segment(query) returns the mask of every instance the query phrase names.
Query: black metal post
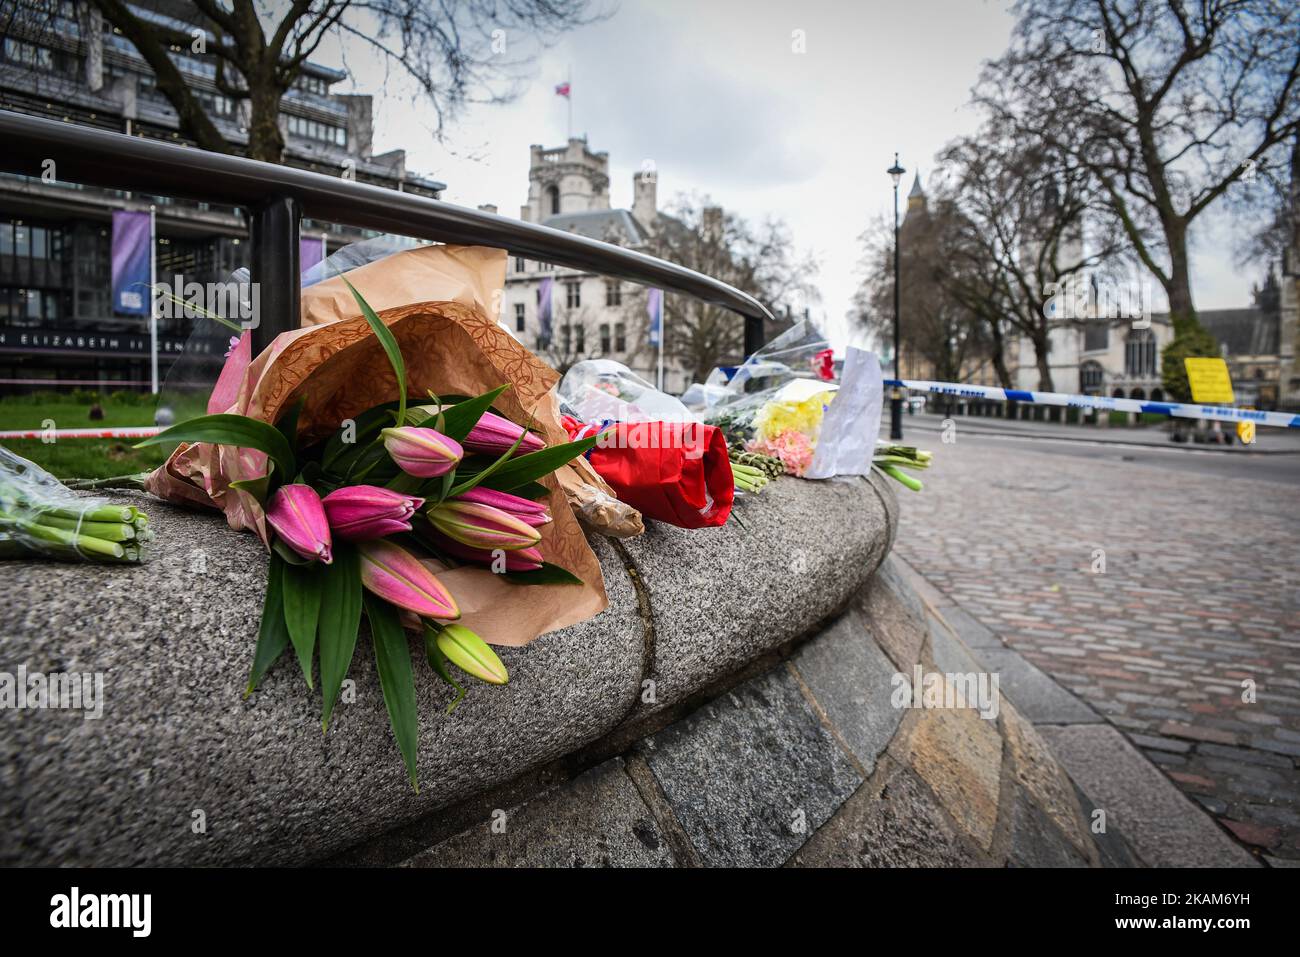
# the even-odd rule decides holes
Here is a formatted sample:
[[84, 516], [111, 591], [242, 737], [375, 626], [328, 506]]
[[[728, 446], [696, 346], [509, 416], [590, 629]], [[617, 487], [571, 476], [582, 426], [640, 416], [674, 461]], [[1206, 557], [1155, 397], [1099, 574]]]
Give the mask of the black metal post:
[[253, 240], [252, 277], [259, 285], [259, 315], [253, 341], [259, 349], [299, 322], [298, 234], [300, 217], [442, 242], [503, 248], [512, 254], [656, 287], [727, 308], [746, 317], [745, 348], [749, 353], [763, 344], [763, 320], [773, 318], [769, 310], [752, 296], [717, 279], [642, 253], [582, 236], [409, 193], [396, 196], [391, 190], [324, 174], [36, 117], [0, 109], [0, 171], [38, 177], [47, 158], [57, 157], [60, 181], [243, 207], [249, 211]]
[[744, 318], [744, 353], [746, 358], [752, 355], [764, 345], [765, 334], [763, 317], [747, 315]]
[[251, 279], [256, 290], [252, 332], [252, 351], [255, 356], [281, 333], [298, 328], [300, 321], [300, 206], [295, 198], [283, 196], [273, 198], [250, 211], [252, 240]]
[[[893, 340], [894, 362], [894, 380], [901, 380], [900, 353], [900, 276], [899, 217], [898, 196], [899, 184], [896, 178], [894, 185], [894, 293]], [[903, 437], [902, 426], [903, 389], [896, 385], [891, 391], [890, 407], [891, 413], [890, 435], [891, 441], [901, 441]], [[897, 169], [897, 156], [894, 164]]]

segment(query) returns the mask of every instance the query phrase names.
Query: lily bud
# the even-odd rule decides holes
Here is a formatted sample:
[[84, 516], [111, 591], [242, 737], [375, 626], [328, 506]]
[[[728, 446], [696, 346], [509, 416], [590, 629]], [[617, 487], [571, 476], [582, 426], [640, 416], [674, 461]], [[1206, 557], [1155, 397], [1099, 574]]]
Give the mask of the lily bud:
[[540, 533], [514, 516], [493, 506], [468, 501], [452, 500], [429, 508], [426, 514], [433, 527], [445, 536], [472, 548], [516, 550], [533, 546], [540, 540]]
[[272, 497], [266, 511], [267, 523], [293, 551], [304, 558], [330, 564], [332, 560], [332, 544], [329, 525], [319, 496], [311, 487], [301, 484], [288, 484], [280, 487]]
[[500, 685], [508, 683], [508, 671], [495, 652], [475, 633], [462, 625], [448, 625], [439, 632], [435, 640], [438, 648], [447, 659], [462, 670], [484, 682]]
[[445, 553], [461, 560], [500, 569], [500, 562], [504, 559], [504, 570], [508, 572], [519, 572], [540, 569], [544, 561], [538, 548], [534, 547], [512, 550], [486, 550], [467, 546], [435, 531], [433, 537], [434, 544]]
[[456, 499], [495, 507], [513, 516], [528, 525], [537, 527], [550, 522], [552, 518], [545, 504], [533, 501], [510, 493], [484, 488], [479, 486], [457, 496]]
[[346, 540], [361, 541], [377, 539], [393, 533], [411, 531], [410, 519], [423, 504], [423, 499], [380, 487], [368, 485], [344, 486], [327, 495], [321, 500], [333, 533]]
[[464, 448], [470, 451], [500, 456], [509, 450], [520, 437], [524, 436], [515, 454], [520, 455], [545, 448], [545, 443], [539, 436], [508, 420], [491, 412], [485, 412], [463, 441]]
[[384, 445], [390, 456], [403, 471], [416, 477], [429, 478], [441, 476], [455, 468], [463, 456], [464, 450], [460, 444], [432, 428], [404, 426], [382, 430]]
[[450, 620], [460, 618], [460, 611], [454, 599], [441, 583], [415, 556], [386, 539], [360, 543], [359, 548], [361, 559], [361, 579], [364, 587], [385, 601], [423, 617]]

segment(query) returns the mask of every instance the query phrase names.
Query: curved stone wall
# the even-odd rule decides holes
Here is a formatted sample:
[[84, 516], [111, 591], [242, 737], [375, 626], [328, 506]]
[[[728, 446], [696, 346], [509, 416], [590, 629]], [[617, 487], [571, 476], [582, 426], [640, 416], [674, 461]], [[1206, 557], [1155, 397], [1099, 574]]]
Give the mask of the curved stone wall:
[[586, 753], [574, 766], [556, 769], [559, 780], [522, 793], [493, 793], [456, 810], [359, 845], [330, 863], [423, 866], [1134, 866], [1137, 862], [1115, 827], [1093, 834], [1093, 807], [1064, 773], [1033, 726], [999, 694], [985, 715], [959, 700], [956, 707], [896, 707], [900, 679], [913, 684], [917, 665], [927, 674], [955, 675], [952, 688], [981, 668], [943, 618], [916, 596], [903, 567], [889, 558], [843, 610], [812, 637], [763, 660], [763, 667], [715, 691], [708, 701], [676, 719], [655, 724]]
[[416, 669], [421, 713], [420, 794], [412, 794], [392, 739], [366, 640], [357, 647], [355, 702], [340, 704], [328, 737], [320, 733], [318, 702], [285, 658], [247, 701], [242, 696], [263, 594], [266, 556], [253, 536], [230, 534], [219, 517], [148, 503], [159, 538], [156, 559], [141, 569], [28, 562], [0, 562], [0, 632], [5, 646], [0, 671], [103, 672], [105, 709], [99, 721], [56, 710], [0, 710], [0, 862], [8, 864], [292, 864], [316, 860], [437, 811], [686, 699], [746, 663], [802, 636], [846, 604], [885, 557], [896, 525], [892, 492], [877, 478], [812, 483], [783, 479], [738, 507], [724, 529], [689, 531], [660, 526], [627, 543], [593, 540], [606, 575], [611, 607], [591, 621], [545, 636], [523, 649], [502, 649], [513, 680], [507, 688], [476, 687], [453, 715], [443, 714], [450, 693], [423, 669]]

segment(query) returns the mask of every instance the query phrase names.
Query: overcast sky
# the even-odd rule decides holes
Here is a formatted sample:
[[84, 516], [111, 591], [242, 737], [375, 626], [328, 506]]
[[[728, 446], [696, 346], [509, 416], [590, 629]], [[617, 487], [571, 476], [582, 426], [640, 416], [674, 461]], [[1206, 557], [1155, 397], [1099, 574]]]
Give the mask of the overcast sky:
[[[801, 0], [797, 3], [760, 0], [622, 0], [612, 17], [567, 35], [537, 58], [527, 90], [512, 104], [471, 107], [451, 125], [442, 144], [431, 137], [432, 111], [397, 93], [392, 78], [377, 104], [375, 152], [403, 146], [411, 168], [446, 181], [448, 201], [466, 205], [493, 204], [514, 217], [527, 196], [528, 145], [562, 146], [566, 136], [566, 102], [554, 93], [555, 84], [572, 78], [574, 133], [610, 155], [612, 205], [631, 206], [632, 174], [647, 158], [656, 163], [661, 207], [681, 192], [704, 195], [751, 220], [772, 214], [789, 224], [797, 245], [816, 254], [822, 302], [813, 308], [837, 343], [845, 341], [845, 313], [858, 280], [859, 236], [867, 224], [892, 210], [891, 184], [885, 173], [897, 149], [907, 173], [904, 195], [918, 167], [926, 179], [944, 142], [976, 127], [967, 102], [982, 61], [1005, 50], [1013, 22], [999, 0], [913, 0], [885, 3], [874, 0]], [[1195, 294], [1199, 308], [1244, 306], [1257, 269], [1239, 270], [1223, 252], [1223, 223], [1204, 226], [1196, 250]], [[352, 61], [358, 92], [375, 92], [383, 80]], [[794, 31], [801, 31], [806, 52], [795, 52]]]

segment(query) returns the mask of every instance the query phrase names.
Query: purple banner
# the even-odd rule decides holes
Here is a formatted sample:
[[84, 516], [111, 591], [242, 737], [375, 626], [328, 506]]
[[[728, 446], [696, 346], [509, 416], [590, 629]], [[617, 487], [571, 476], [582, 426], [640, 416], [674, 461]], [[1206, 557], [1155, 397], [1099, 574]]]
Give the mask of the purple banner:
[[300, 272], [305, 272], [323, 260], [325, 246], [323, 238], [302, 237], [299, 242], [300, 254]]
[[117, 314], [143, 316], [150, 315], [151, 296], [149, 286], [151, 276], [150, 213], [120, 210], [112, 212], [111, 270], [112, 309]]

